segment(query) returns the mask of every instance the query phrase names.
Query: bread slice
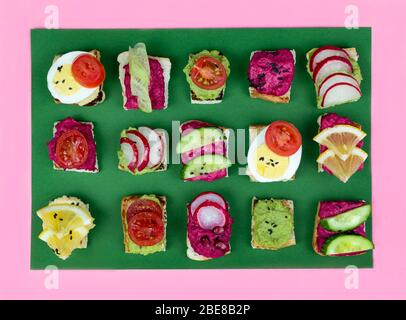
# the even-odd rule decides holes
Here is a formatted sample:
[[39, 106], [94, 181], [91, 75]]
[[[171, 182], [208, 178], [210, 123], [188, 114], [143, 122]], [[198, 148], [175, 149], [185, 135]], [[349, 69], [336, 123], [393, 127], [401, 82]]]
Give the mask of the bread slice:
[[[255, 242], [254, 235], [255, 226], [254, 213], [254, 208], [258, 200], [255, 196], [252, 200], [251, 212], [252, 216], [251, 225], [251, 235], [252, 239], [251, 244], [254, 249], [276, 250], [295, 245], [296, 244], [294, 228], [294, 224], [293, 226], [293, 230], [291, 238], [285, 243], [283, 245], [276, 247], [268, 247]], [[292, 221], [294, 221], [294, 204], [292, 200], [279, 200], [277, 201], [281, 201], [284, 206], [289, 209], [293, 219]]]
[[132, 203], [136, 200], [142, 197], [142, 195], [134, 195], [130, 196], [127, 196], [122, 199], [121, 206], [121, 213], [123, 229], [124, 239], [124, 243], [125, 253], [139, 254], [144, 255], [152, 254], [153, 253], [166, 251], [166, 229], [167, 223], [166, 200], [166, 196], [160, 196], [154, 195], [160, 202], [161, 206], [163, 210], [164, 234], [163, 240], [159, 243], [159, 247], [156, 251], [147, 253], [142, 251], [142, 249], [138, 251], [131, 247], [133, 245], [140, 248], [143, 248], [133, 243], [128, 233], [128, 228], [126, 216], [127, 210]]
[[[257, 91], [254, 87], [250, 86], [249, 89], [249, 93], [251, 98], [257, 98], [268, 101], [276, 103], [282, 103], [286, 104], [290, 102], [291, 92], [291, 85], [288, 91], [282, 96], [276, 96], [274, 95], [261, 93]], [[294, 59], [294, 63], [296, 63], [296, 54], [295, 50], [290, 50], [292, 54]], [[250, 60], [251, 60], [254, 53], [259, 52], [257, 51], [253, 51], [250, 56]], [[269, 51], [267, 50], [261, 50], [264, 51]]]
[[[152, 171], [153, 172], [147, 172], [149, 173], [166, 171], [168, 166], [168, 146], [169, 144], [168, 139], [168, 135], [166, 131], [166, 130], [159, 128], [155, 129], [152, 129], [161, 137], [163, 144], [163, 148], [164, 156], [162, 161], [161, 164]], [[118, 166], [118, 170], [129, 172], [119, 161]], [[136, 175], [142, 175], [147, 173], [142, 171], [141, 172], [137, 171], [136, 171], [135, 173], [131, 172], [131, 174]]]
[[[103, 90], [103, 85], [104, 84], [100, 85], [97, 91], [96, 90], [94, 94], [76, 104], [79, 106], [86, 106], [84, 107], [93, 106], [103, 102], [105, 99], [105, 94]], [[93, 55], [100, 61], [101, 55], [99, 51], [97, 50], [93, 50], [88, 52]], [[61, 56], [57, 54], [54, 58], [53, 63]], [[57, 99], [54, 98], [55, 103], [60, 104], [61, 102]]]
[[319, 213], [320, 205], [320, 201], [318, 204], [317, 211], [315, 216], [315, 220], [313, 233], [312, 244], [313, 249], [318, 255], [325, 256], [323, 253], [318, 250], [317, 241], [317, 237], [318, 235], [317, 230], [320, 220]]
[[[168, 107], [169, 89], [170, 72], [171, 68], [171, 63], [169, 58], [150, 56], [147, 57], [154, 59], [159, 61], [163, 70], [164, 83], [165, 89], [164, 96], [165, 94], [165, 104], [163, 109], [166, 109]], [[123, 108], [126, 110], [132, 110], [134, 109], [129, 109], [125, 106], [127, 101], [125, 84], [124, 85], [125, 71], [124, 66], [129, 63], [129, 53], [130, 52], [126, 51], [119, 54], [117, 60], [119, 63], [119, 78], [122, 89], [123, 101]]]
[[[95, 166], [95, 170], [77, 169], [72, 168], [64, 169], [60, 167], [53, 161], [53, 168], [54, 170], [63, 171], [79, 172], [92, 173], [98, 173], [99, 171], [98, 160], [97, 155], [97, 151], [96, 149], [96, 153], [95, 158], [96, 156], [95, 162], [96, 160]], [[92, 133], [92, 137], [96, 145], [96, 141], [94, 135], [94, 126], [92, 122], [79, 122], [83, 124], [87, 124], [91, 125]], [[53, 136], [54, 138], [57, 130], [56, 127], [59, 122], [55, 122], [54, 124], [53, 131]]]
[[[252, 145], [255, 139], [258, 135], [258, 133], [262, 131], [266, 126], [264, 125], [250, 125], [249, 128], [249, 144]], [[258, 182], [255, 178], [251, 173], [247, 165], [246, 172], [246, 173], [249, 177], [251, 182]], [[295, 180], [295, 175], [289, 180], [286, 181], [291, 181]], [[282, 180], [279, 182], [287, 182], [283, 180]]]

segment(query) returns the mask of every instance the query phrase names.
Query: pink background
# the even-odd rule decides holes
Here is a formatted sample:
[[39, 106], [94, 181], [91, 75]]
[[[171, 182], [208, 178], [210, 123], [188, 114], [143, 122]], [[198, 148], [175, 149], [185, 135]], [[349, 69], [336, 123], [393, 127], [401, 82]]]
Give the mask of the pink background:
[[[253, 1], [232, 0], [229, 5], [220, 0], [190, 1], [153, 1], [115, 0], [106, 5], [107, 1], [71, 0], [2, 1], [0, 12], [0, 96], [1, 100], [0, 129], [0, 194], [1, 212], [0, 235], [0, 298], [90, 299], [94, 298], [133, 299], [214, 299], [347, 298], [351, 299], [370, 298], [405, 298], [406, 270], [405, 240], [406, 212], [404, 158], [404, 120], [406, 113], [404, 79], [406, 59], [406, 45], [405, 4], [404, 0], [288, 1], [256, 0], [257, 6], [250, 5]], [[152, 271], [61, 271], [59, 275], [59, 290], [49, 290], [44, 287], [45, 272], [29, 270], [30, 242], [30, 176], [30, 41], [29, 36], [30, 28], [44, 28], [45, 7], [52, 4], [59, 6], [60, 28], [144, 28], [199, 27], [297, 27], [344, 26], [345, 6], [352, 4], [358, 5], [360, 26], [372, 26], [373, 44], [373, 90], [372, 101], [373, 141], [371, 158], [373, 171], [374, 240], [377, 245], [374, 255], [375, 267], [371, 270], [360, 270], [358, 290], [349, 290], [344, 288], [345, 270], [294, 270]], [[283, 12], [283, 17], [272, 13], [273, 9]]]

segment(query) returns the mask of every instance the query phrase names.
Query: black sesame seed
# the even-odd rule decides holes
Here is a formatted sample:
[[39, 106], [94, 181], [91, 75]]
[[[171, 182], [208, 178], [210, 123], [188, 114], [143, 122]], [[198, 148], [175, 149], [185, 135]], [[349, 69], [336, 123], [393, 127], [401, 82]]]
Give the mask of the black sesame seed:
[[273, 163], [271, 163], [272, 167], [275, 167], [275, 164]]
[[59, 218], [60, 221], [63, 221], [63, 218]]
[[64, 66], [59, 66], [57, 69], [60, 73], [61, 71], [63, 67]]
[[59, 82], [60, 81], [56, 81], [55, 84], [58, 84]]
[[70, 230], [69, 232], [70, 236], [72, 234], [72, 230]]
[[54, 213], [53, 218], [56, 219], [57, 217], [57, 213]]
[[72, 90], [72, 87], [67, 88], [70, 90]]
[[264, 157], [260, 157], [259, 160], [260, 161], [264, 161]]
[[272, 235], [273, 231], [272, 229], [268, 229], [269, 236], [270, 235]]
[[62, 83], [65, 83], [65, 79], [64, 80], [63, 78]]
[[70, 240], [74, 239], [72, 238], [74, 237], [70, 236]]

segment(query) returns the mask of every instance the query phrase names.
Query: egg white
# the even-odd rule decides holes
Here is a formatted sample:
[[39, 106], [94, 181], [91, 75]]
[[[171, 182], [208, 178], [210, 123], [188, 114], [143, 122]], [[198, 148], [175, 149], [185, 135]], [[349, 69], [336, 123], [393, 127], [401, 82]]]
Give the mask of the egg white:
[[256, 169], [255, 153], [258, 147], [265, 143], [265, 133], [269, 126], [260, 131], [260, 132], [254, 140], [249, 149], [247, 158], [248, 166], [249, 173], [253, 176], [256, 181], [265, 183], [270, 182], [287, 181], [291, 179], [295, 174], [300, 164], [302, 152], [302, 146], [292, 155], [288, 157], [289, 164], [287, 169], [285, 173], [280, 178], [276, 179], [272, 179], [266, 178], [260, 175], [259, 174]]
[[92, 88], [88, 88], [81, 86], [77, 92], [69, 96], [63, 95], [58, 92], [55, 88], [53, 81], [56, 72], [58, 72], [58, 67], [64, 65], [68, 64], [72, 64], [77, 57], [83, 54], [89, 54], [89, 52], [79, 51], [74, 51], [65, 54], [59, 57], [53, 64], [49, 70], [47, 76], [48, 89], [54, 98], [65, 104], [75, 104], [80, 102], [88, 98], [100, 89], [98, 87]]

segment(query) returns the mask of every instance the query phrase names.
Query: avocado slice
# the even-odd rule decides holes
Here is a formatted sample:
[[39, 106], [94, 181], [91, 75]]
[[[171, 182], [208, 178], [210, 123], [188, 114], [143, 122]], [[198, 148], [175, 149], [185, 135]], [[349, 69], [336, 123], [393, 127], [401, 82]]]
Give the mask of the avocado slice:
[[205, 155], [195, 158], [186, 164], [183, 168], [181, 174], [181, 179], [188, 179], [203, 175], [223, 169], [227, 168], [231, 166], [231, 161], [225, 157], [221, 155]]
[[220, 141], [226, 140], [226, 137], [223, 132], [220, 128], [212, 127], [205, 127], [193, 130], [189, 133], [181, 137], [181, 138], [177, 146], [176, 150], [178, 154], [190, 151], [191, 150], [202, 147], [202, 146]]

